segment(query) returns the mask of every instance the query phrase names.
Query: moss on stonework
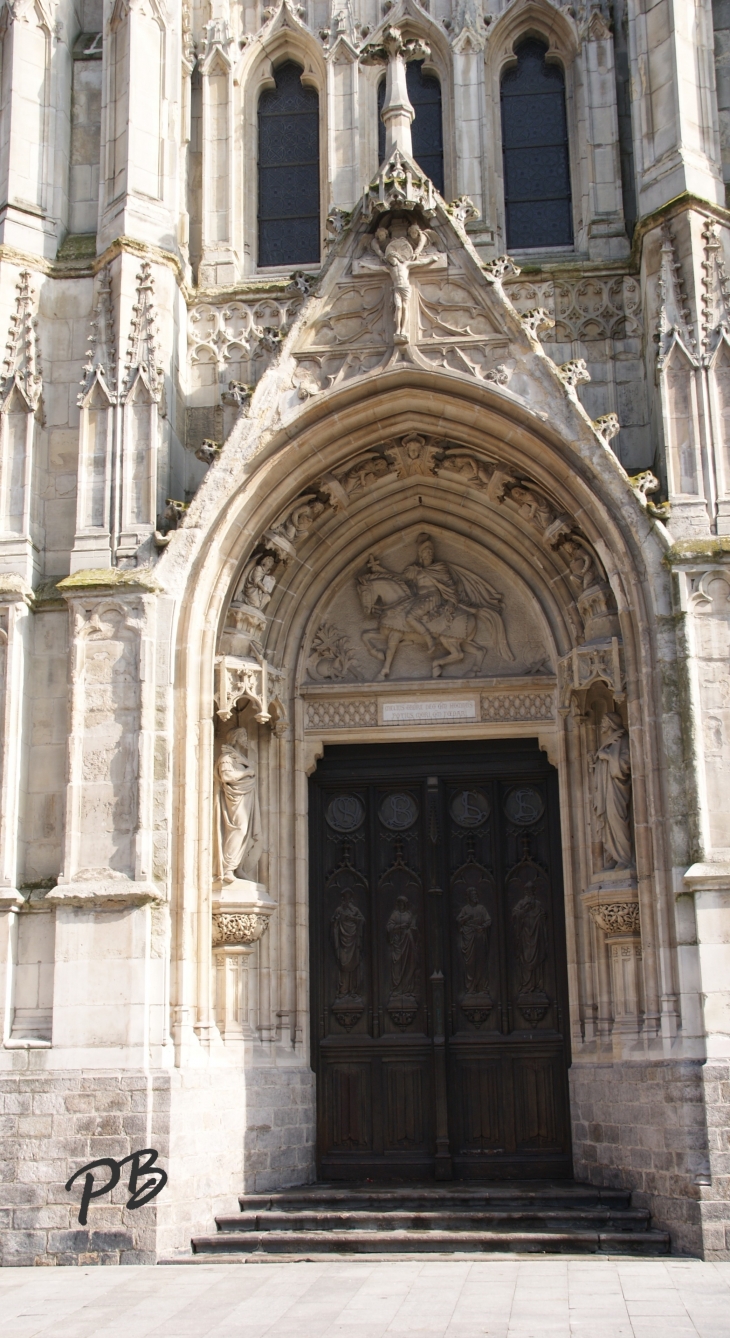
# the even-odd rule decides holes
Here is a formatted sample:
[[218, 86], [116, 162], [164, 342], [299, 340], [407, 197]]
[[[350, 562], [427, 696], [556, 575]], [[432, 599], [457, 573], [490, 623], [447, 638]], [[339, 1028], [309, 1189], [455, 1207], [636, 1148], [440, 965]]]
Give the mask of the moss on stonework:
[[131, 569], [107, 568], [81, 570], [59, 581], [57, 588], [61, 591], [71, 591], [85, 589], [130, 587], [158, 593], [162, 588], [154, 577], [150, 568], [135, 568]]
[[61, 245], [58, 252], [57, 261], [64, 261], [94, 258], [96, 254], [96, 233], [68, 234]]
[[671, 567], [677, 564], [695, 561], [722, 561], [730, 556], [730, 536], [716, 536], [706, 539], [692, 538], [678, 541], [667, 551], [662, 560], [666, 566]]

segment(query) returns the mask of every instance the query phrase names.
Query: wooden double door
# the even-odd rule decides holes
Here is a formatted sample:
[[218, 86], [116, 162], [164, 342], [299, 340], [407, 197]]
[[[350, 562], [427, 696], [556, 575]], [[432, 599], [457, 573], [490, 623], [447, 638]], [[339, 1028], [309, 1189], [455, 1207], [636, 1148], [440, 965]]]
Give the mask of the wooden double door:
[[534, 740], [476, 742], [327, 748], [310, 783], [312, 1043], [317, 1076], [318, 1170], [321, 1179], [425, 1179], [571, 1176], [568, 1087], [568, 1017], [557, 776]]

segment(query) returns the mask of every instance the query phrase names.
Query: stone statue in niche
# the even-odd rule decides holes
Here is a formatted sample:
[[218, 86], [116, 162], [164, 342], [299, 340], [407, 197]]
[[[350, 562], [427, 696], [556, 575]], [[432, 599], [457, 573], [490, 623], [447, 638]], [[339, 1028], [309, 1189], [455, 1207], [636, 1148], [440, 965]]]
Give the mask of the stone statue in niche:
[[593, 779], [593, 807], [603, 848], [604, 868], [623, 870], [633, 868], [630, 821], [631, 785], [631, 771], [629, 739], [619, 714], [609, 710], [602, 718], [600, 732], [600, 745], [591, 760]]
[[[429, 236], [416, 222], [409, 222], [407, 218], [395, 218], [389, 227], [380, 226], [371, 241], [371, 249], [379, 266], [385, 266], [389, 270], [393, 288], [394, 312], [394, 342], [400, 344], [409, 343], [409, 327], [410, 303], [412, 290], [410, 275], [413, 269], [432, 265], [442, 257], [436, 252], [423, 255], [429, 244]], [[368, 258], [359, 263], [368, 269]]]
[[228, 735], [215, 766], [217, 855], [218, 875], [222, 883], [231, 883], [238, 877], [253, 878], [261, 854], [262, 842], [256, 771], [248, 760], [248, 735], [246, 729], [238, 728]]
[[419, 961], [419, 933], [416, 913], [406, 895], [399, 895], [396, 899], [396, 905], [387, 922], [386, 933], [390, 949], [391, 967], [391, 994], [388, 1006], [390, 1012], [409, 1002], [415, 1007]]
[[242, 592], [242, 599], [244, 603], [259, 610], [265, 609], [269, 603], [276, 585], [276, 578], [271, 574], [275, 565], [275, 557], [270, 554], [264, 554], [255, 564], [248, 574], [244, 582]]
[[467, 894], [467, 901], [458, 913], [456, 919], [459, 929], [459, 945], [464, 967], [464, 984], [466, 995], [486, 995], [488, 991], [488, 965], [490, 932], [492, 921], [486, 906], [479, 901], [476, 888], [470, 888]]
[[542, 902], [535, 894], [535, 882], [530, 879], [523, 884], [523, 894], [512, 910], [512, 926], [515, 955], [520, 971], [518, 988], [520, 995], [534, 995], [544, 991], [544, 968], [548, 953], [547, 914]]
[[[430, 535], [423, 533], [417, 538], [417, 560], [399, 575], [388, 570], [374, 553], [368, 558], [367, 569], [358, 579], [358, 590], [364, 613], [377, 619], [377, 630], [364, 630], [362, 636], [369, 653], [384, 662], [378, 679], [389, 677], [395, 655], [403, 642], [423, 643], [433, 658], [432, 677], [440, 677], [444, 666], [464, 661], [467, 650], [478, 656], [477, 673], [490, 646], [476, 639], [475, 634], [483, 622], [501, 659], [512, 661], [514, 657], [508, 643], [502, 617], [503, 597], [484, 580], [463, 567], [437, 560], [434, 543]], [[440, 646], [447, 654], [437, 655]]]
[[338, 968], [338, 991], [335, 1006], [347, 999], [362, 1003], [363, 969], [363, 945], [365, 918], [356, 903], [352, 889], [346, 887], [342, 892], [340, 902], [331, 919], [332, 941]]

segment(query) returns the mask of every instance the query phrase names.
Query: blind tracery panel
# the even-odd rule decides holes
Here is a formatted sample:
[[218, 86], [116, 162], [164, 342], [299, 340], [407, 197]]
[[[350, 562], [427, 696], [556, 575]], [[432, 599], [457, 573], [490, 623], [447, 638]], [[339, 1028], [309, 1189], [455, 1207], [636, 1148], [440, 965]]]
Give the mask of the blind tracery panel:
[[316, 263], [320, 258], [319, 108], [319, 96], [315, 89], [302, 87], [302, 68], [293, 62], [288, 62], [275, 70], [276, 89], [264, 90], [258, 102], [258, 263], [259, 267]]
[[547, 45], [535, 39], [528, 39], [517, 47], [517, 65], [504, 75], [501, 86], [501, 104], [507, 246], [514, 249], [573, 245], [572, 212], [564, 73], [556, 64], [546, 62]]
[[[409, 62], [406, 68], [408, 95], [415, 112], [412, 130], [413, 156], [420, 167], [429, 177], [438, 191], [444, 193], [444, 173], [441, 87], [438, 78], [423, 73], [423, 62]], [[378, 107], [379, 125], [378, 156], [381, 164], [385, 155], [385, 127], [380, 117], [385, 99], [385, 79], [378, 85]]]

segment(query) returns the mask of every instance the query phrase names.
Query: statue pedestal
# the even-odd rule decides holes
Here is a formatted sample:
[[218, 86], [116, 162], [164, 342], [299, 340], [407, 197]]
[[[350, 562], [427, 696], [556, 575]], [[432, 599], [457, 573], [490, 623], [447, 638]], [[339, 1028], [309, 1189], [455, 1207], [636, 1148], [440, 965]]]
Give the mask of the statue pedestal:
[[613, 1031], [618, 1037], [634, 1038], [638, 1036], [642, 1010], [641, 987], [641, 961], [642, 955], [637, 878], [634, 870], [602, 870], [595, 875], [583, 896], [583, 901], [597, 927], [603, 934], [609, 956], [613, 1013]]
[[213, 885], [213, 953], [215, 961], [216, 997], [216, 1020], [221, 1037], [226, 1044], [240, 1044], [254, 1035], [249, 1019], [248, 967], [258, 942], [266, 931], [270, 917], [277, 905], [269, 899], [265, 885], [250, 880], [236, 879], [225, 883], [218, 881]]

